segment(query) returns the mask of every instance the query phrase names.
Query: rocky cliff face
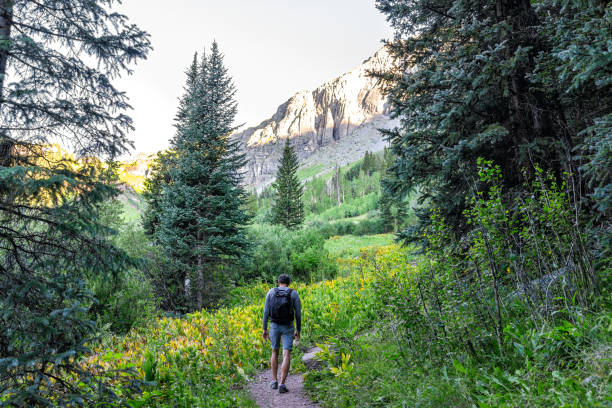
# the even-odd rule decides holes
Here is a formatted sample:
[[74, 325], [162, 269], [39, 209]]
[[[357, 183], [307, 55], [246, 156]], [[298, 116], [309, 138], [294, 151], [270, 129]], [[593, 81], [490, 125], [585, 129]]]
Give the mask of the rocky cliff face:
[[380, 150], [386, 145], [377, 128], [388, 128], [394, 125], [387, 115], [388, 105], [377, 80], [368, 76], [367, 71], [381, 70], [391, 65], [392, 60], [387, 51], [383, 48], [357, 68], [333, 80], [322, 85], [314, 91], [302, 91], [297, 93], [278, 108], [276, 113], [256, 127], [249, 128], [233, 136], [244, 144], [248, 162], [245, 172], [245, 184], [259, 191], [274, 180], [285, 138], [289, 138], [295, 148], [303, 168], [317, 165], [322, 172], [336, 164], [343, 165], [358, 159], [366, 152]]

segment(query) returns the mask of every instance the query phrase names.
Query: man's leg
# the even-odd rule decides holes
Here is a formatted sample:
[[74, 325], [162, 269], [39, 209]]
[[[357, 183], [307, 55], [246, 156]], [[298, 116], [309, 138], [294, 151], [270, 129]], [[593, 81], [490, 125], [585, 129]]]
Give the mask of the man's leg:
[[284, 349], [283, 352], [283, 360], [281, 368], [281, 379], [280, 384], [285, 384], [285, 381], [288, 375], [288, 374], [290, 367], [290, 356], [291, 350]]
[[[275, 383], [277, 380], [278, 363], [278, 359], [279, 349], [273, 349], [271, 358], [271, 362], [272, 378]], [[283, 365], [284, 367], [284, 363], [283, 361]]]

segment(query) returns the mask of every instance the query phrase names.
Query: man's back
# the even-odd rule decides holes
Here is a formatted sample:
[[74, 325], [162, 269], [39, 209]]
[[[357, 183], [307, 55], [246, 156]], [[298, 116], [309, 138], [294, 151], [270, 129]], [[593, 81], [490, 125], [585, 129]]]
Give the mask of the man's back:
[[[264, 331], [267, 327], [268, 319], [276, 323], [285, 324], [292, 324], [295, 319], [297, 333], [301, 331], [301, 303], [298, 292], [286, 286], [279, 286], [269, 290], [266, 296], [263, 321]], [[289, 295], [291, 303], [291, 313], [289, 318], [289, 322], [275, 321], [274, 316], [273, 317], [271, 307], [274, 302], [274, 298], [278, 294], [283, 295]]]

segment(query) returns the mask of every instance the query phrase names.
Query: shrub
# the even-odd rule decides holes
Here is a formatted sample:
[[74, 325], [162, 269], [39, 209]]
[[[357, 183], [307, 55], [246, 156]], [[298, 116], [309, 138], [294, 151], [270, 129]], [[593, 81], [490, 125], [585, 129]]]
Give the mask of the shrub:
[[322, 221], [316, 221], [312, 223], [306, 228], [315, 230], [319, 232], [324, 239], [327, 239], [332, 236], [337, 236], [337, 229], [335, 225], [331, 223]]
[[369, 235], [380, 234], [390, 232], [389, 228], [385, 224], [381, 218], [375, 218], [371, 219], [366, 219], [361, 221], [355, 226], [354, 231], [354, 235]]
[[246, 281], [261, 280], [267, 282], [274, 282], [280, 273], [290, 273], [291, 269], [290, 254], [291, 250], [290, 245], [291, 233], [285, 228], [281, 226], [275, 226], [267, 224], [251, 225], [248, 230], [248, 238], [253, 246], [253, 253], [252, 258], [245, 272], [241, 277]]
[[525, 186], [525, 194], [517, 197], [512, 204], [502, 201], [502, 177], [500, 168], [489, 161], [478, 160], [480, 181], [487, 189], [475, 192], [464, 214], [473, 231], [459, 239], [447, 224], [439, 211], [431, 211], [431, 223], [426, 237], [429, 242], [417, 272], [401, 284], [396, 284], [381, 289], [380, 296], [386, 296], [395, 286], [403, 289], [393, 294], [394, 316], [400, 319], [400, 326], [412, 331], [406, 334], [420, 351], [426, 347], [434, 359], [448, 359], [449, 353], [460, 353], [473, 359], [492, 354], [502, 359], [509, 345], [503, 331], [512, 323], [529, 324], [536, 333], [550, 326], [564, 326], [566, 321], [574, 324], [578, 316], [592, 305], [594, 296], [600, 288], [599, 278], [589, 254], [585, 249], [585, 237], [578, 220], [581, 213], [572, 207], [570, 191], [566, 185], [538, 168], [531, 182]]
[[333, 236], [356, 235], [360, 236], [365, 235], [375, 235], [390, 232], [388, 228], [380, 217], [375, 213], [373, 213], [371, 218], [369, 218], [356, 222], [348, 220], [342, 220], [332, 223], [321, 221], [317, 221], [309, 223], [309, 228], [317, 231], [325, 239]]
[[140, 226], [130, 224], [125, 226], [117, 238], [117, 245], [125, 251], [132, 257], [138, 259], [140, 264], [139, 268], [143, 275], [150, 283], [152, 293], [157, 302], [158, 306], [164, 311], [183, 312], [187, 310], [187, 299], [185, 295], [185, 289], [182, 283], [177, 280], [176, 276], [178, 272], [172, 263], [164, 254], [160, 247], [152, 243], [149, 237]]
[[333, 224], [333, 225], [335, 229], [334, 234], [335, 235], [354, 235], [356, 226], [354, 222], [350, 221], [339, 221]]
[[127, 333], [132, 327], [143, 324], [155, 316], [158, 302], [155, 297], [153, 288], [150, 281], [141, 270], [132, 269], [110, 279], [104, 278], [98, 278], [92, 282], [92, 291], [96, 300], [89, 310], [90, 315], [97, 321], [100, 327], [108, 327], [112, 332], [122, 334]]
[[316, 280], [320, 279], [323, 280], [335, 277], [337, 272], [337, 266], [333, 260], [329, 257], [329, 253], [324, 246], [325, 240], [319, 232], [314, 230], [303, 230], [296, 233], [292, 241], [292, 251], [291, 255], [292, 271], [294, 278], [303, 281]]
[[271, 283], [275, 282], [279, 274], [288, 272], [295, 280], [309, 281], [313, 279], [326, 279], [334, 277], [337, 269], [324, 246], [325, 237], [316, 230], [312, 229], [291, 232], [281, 226], [263, 225], [254, 225], [249, 228], [249, 238], [253, 245], [253, 256], [242, 277], [245, 281], [260, 280]]

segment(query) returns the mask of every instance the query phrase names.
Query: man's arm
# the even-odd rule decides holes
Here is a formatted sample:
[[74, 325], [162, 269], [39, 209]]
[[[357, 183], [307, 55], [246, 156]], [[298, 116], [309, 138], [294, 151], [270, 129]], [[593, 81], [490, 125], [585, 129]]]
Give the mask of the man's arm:
[[298, 293], [294, 290], [292, 293], [293, 303], [294, 309], [294, 313], [296, 324], [296, 330], [298, 333], [301, 332], [301, 304], [300, 299]]
[[267, 332], [268, 321], [270, 313], [270, 307], [269, 296], [269, 292], [266, 296], [264, 308], [263, 321], [263, 327], [264, 335], [265, 337], [265, 332]]

